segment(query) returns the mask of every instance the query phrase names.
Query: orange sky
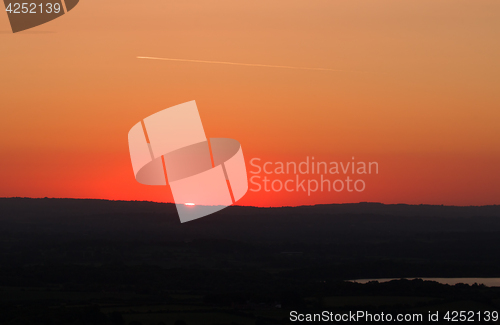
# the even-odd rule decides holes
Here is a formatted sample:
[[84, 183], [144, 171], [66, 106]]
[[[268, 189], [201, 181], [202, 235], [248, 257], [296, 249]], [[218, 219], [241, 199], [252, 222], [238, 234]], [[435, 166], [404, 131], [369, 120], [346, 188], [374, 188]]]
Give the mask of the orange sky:
[[[392, 203], [473, 205], [500, 204], [500, 25], [498, 1], [424, 0], [310, 1], [300, 0], [248, 1], [84, 0], [67, 15], [28, 31], [11, 34], [6, 14], [0, 14], [0, 196], [63, 197], [166, 201], [172, 200], [168, 188], [141, 185], [135, 181], [128, 152], [127, 132], [135, 123], [157, 111], [187, 101], [196, 99], [207, 137], [231, 137], [240, 141], [247, 162], [256, 156], [264, 161], [303, 161], [307, 155], [326, 161], [349, 161], [353, 155], [358, 160], [379, 162], [380, 174], [366, 178], [367, 189], [361, 193], [317, 193], [309, 197], [303, 193], [250, 192], [238, 203], [248, 205], [290, 205], [370, 201]], [[343, 71], [315, 71], [140, 60], [136, 56], [147, 56], [338, 69]]]

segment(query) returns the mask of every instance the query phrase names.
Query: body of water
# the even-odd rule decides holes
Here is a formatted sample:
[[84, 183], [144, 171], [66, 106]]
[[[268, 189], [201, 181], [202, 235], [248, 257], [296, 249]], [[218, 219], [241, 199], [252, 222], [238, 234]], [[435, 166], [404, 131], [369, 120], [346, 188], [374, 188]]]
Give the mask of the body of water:
[[[489, 287], [500, 287], [500, 278], [418, 278], [419, 279], [438, 282], [442, 284], [454, 285], [460, 283], [471, 285], [477, 283], [478, 285], [483, 284]], [[398, 280], [402, 278], [384, 278], [382, 279], [363, 279], [351, 280], [349, 281], [360, 283], [366, 283], [371, 281], [386, 282], [393, 280]], [[417, 279], [417, 278], [405, 278], [409, 280]]]

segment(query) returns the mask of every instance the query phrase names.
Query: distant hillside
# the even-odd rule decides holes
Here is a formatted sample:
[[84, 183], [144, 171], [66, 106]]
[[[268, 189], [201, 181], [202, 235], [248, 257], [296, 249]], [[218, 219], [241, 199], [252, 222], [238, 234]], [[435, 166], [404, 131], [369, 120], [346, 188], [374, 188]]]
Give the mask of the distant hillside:
[[[246, 215], [259, 213], [272, 214], [292, 213], [308, 214], [312, 213], [337, 215], [342, 214], [367, 214], [403, 216], [470, 217], [500, 216], [500, 205], [478, 206], [454, 206], [432, 205], [387, 204], [367, 202], [360, 203], [338, 204], [328, 204], [308, 206], [264, 208], [239, 206], [231, 206], [215, 215], [228, 214]], [[116, 201], [92, 199], [40, 198], [0, 198], [0, 213], [29, 213], [38, 212], [45, 213], [49, 212], [59, 214], [70, 213], [74, 215], [80, 215], [102, 213], [165, 213], [169, 215], [176, 212], [173, 203], [160, 203], [144, 201]]]
[[354, 235], [371, 235], [418, 233], [491, 231], [500, 231], [500, 206], [464, 207], [420, 205], [386, 205], [378, 203], [340, 204], [292, 207], [264, 208], [233, 206], [211, 215], [185, 224], [180, 224], [174, 204], [134, 201], [115, 201], [84, 199], [54, 199], [0, 198], [0, 221], [1, 229], [15, 231], [33, 231], [35, 236], [50, 233], [70, 234], [75, 237], [91, 234], [105, 234], [110, 237], [119, 236], [158, 238], [182, 239], [189, 238], [208, 237], [256, 241], [279, 241], [283, 240], [328, 241], [333, 240], [332, 235], [338, 238]]
[[234, 206], [197, 220], [180, 224], [174, 204], [96, 200], [5, 198], [0, 200], [0, 265], [16, 265], [26, 267], [33, 265], [106, 265], [110, 263], [132, 265], [155, 265], [167, 268], [240, 269], [278, 270], [287, 277], [306, 279], [348, 278], [470, 276], [500, 276], [500, 262], [497, 257], [500, 246], [500, 206], [468, 207], [389, 205], [374, 203], [344, 204], [273, 208], [262, 208]]

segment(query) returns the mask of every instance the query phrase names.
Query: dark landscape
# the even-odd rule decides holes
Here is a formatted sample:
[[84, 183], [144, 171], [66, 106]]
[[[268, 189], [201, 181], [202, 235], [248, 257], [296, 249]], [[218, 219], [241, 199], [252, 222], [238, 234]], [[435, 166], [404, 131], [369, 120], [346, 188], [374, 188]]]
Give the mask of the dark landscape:
[[500, 288], [460, 284], [452, 286], [421, 280], [401, 280], [360, 284], [347, 280], [379, 278], [466, 277], [500, 277], [500, 206], [469, 207], [393, 205], [370, 203], [273, 208], [231, 207], [198, 220], [180, 224], [174, 204], [95, 200], [3, 198], [0, 203], [0, 324], [188, 324], [288, 324], [290, 310], [307, 312], [364, 310], [378, 312], [419, 312], [455, 310], [500, 310]]

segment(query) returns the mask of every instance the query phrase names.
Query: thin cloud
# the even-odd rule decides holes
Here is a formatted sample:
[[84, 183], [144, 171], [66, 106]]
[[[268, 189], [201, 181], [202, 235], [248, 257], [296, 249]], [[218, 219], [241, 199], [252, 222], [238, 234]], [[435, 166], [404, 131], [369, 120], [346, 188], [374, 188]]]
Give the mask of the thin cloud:
[[231, 65], [244, 66], [257, 67], [276, 68], [289, 69], [304, 70], [327, 71], [334, 71], [339, 72], [344, 70], [333, 69], [325, 68], [321, 68], [299, 67], [291, 66], [269, 65], [260, 64], [240, 63], [233, 62], [215, 61], [196, 60], [182, 59], [168, 58], [150, 57], [138, 56], [137, 59], [161, 60], [167, 61], [190, 62], [199, 63], [220, 64]]

